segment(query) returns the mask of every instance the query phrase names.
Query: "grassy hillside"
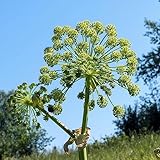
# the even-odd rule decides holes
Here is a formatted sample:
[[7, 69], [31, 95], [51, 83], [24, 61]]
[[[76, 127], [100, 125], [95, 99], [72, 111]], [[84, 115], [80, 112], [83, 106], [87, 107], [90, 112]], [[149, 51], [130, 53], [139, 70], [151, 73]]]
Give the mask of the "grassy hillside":
[[[153, 152], [153, 150], [159, 146], [160, 146], [160, 134], [149, 134], [151, 135], [136, 136], [129, 139], [125, 136], [116, 138], [116, 137], [109, 138], [105, 138], [104, 143], [96, 142], [93, 144], [88, 146], [89, 158], [89, 160], [156, 160], [156, 158]], [[75, 152], [68, 156], [55, 150], [51, 153], [47, 153], [39, 156], [33, 155], [30, 157], [19, 158], [19, 160], [78, 160], [78, 154]]]

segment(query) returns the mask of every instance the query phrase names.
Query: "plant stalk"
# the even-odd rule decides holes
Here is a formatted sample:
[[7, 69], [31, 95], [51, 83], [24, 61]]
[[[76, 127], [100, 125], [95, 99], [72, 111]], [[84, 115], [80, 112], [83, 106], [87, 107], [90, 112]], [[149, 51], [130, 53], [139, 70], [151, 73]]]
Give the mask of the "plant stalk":
[[[88, 106], [89, 102], [89, 100], [90, 88], [89, 90], [90, 86], [90, 77], [88, 77], [86, 78], [85, 87], [85, 94], [84, 109], [83, 114], [82, 127], [81, 134], [85, 134], [86, 132], [86, 131], [88, 120], [89, 104]], [[79, 154], [79, 160], [87, 160], [87, 153], [86, 146], [85, 148], [80, 150], [80, 149], [78, 150]]]
[[42, 112], [55, 123], [63, 130], [70, 136], [73, 138], [75, 138], [74, 134], [73, 134], [72, 130], [71, 130], [64, 125], [63, 123], [53, 116], [52, 116], [45, 110], [41, 107], [37, 106], [35, 107], [40, 110]]

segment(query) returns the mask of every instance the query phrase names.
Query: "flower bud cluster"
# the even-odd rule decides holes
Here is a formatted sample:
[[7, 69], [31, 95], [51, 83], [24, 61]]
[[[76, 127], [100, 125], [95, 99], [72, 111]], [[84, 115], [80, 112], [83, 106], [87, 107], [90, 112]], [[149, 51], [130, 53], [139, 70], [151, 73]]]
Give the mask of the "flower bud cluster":
[[106, 26], [105, 31], [107, 33], [107, 37], [108, 36], [112, 37], [113, 35], [113, 37], [116, 36], [117, 36], [117, 34], [116, 27], [114, 25], [110, 24]]
[[11, 95], [10, 100], [11, 104], [12, 104], [16, 107], [23, 107], [25, 103], [26, 106], [28, 106], [32, 104], [31, 96], [27, 88], [28, 88], [27, 83], [24, 83], [22, 84], [18, 86], [17, 85], [17, 90], [14, 91], [13, 95]]
[[106, 95], [111, 96], [112, 94], [112, 93], [111, 89], [104, 85], [103, 84], [100, 88], [104, 91]]
[[51, 47], [47, 47], [44, 51], [44, 59], [48, 66], [52, 67], [58, 64], [58, 63], [61, 58], [60, 54], [57, 54], [59, 53], [54, 54], [54, 49]]
[[124, 108], [122, 106], [118, 105], [117, 105], [113, 107], [113, 115], [116, 117], [120, 117], [124, 116], [125, 112]]
[[[62, 105], [61, 105], [65, 99], [65, 93], [61, 90], [57, 88], [53, 90], [49, 93], [47, 93], [47, 89], [42, 85], [39, 83], [40, 84], [36, 84], [32, 83], [31, 85], [26, 84], [28, 83], [23, 83], [23, 84], [18, 86], [14, 93], [10, 98], [9, 100], [10, 104], [11, 104], [16, 107], [17, 111], [22, 110], [22, 106], [23, 108], [23, 109], [26, 114], [29, 113], [29, 114], [32, 113], [33, 115], [34, 116], [39, 116], [40, 114], [38, 107], [43, 108], [47, 107], [48, 108], [48, 112], [50, 112], [56, 115], [59, 115], [62, 111]], [[50, 71], [46, 68], [48, 67], [42, 67], [40, 71], [43, 75], [43, 72], [47, 72]], [[33, 117], [34, 122], [36, 119], [36, 117]], [[46, 117], [44, 117], [45, 120], [49, 119]], [[54, 99], [54, 104], [53, 102]], [[27, 115], [30, 116], [32, 115]]]
[[[26, 83], [22, 83], [24, 84], [19, 85], [12, 95], [9, 97], [8, 101], [9, 105], [12, 105], [17, 113], [19, 114], [20, 113], [24, 115], [24, 119], [23, 120], [26, 124], [27, 125], [31, 126], [31, 124], [38, 128], [40, 127], [40, 125], [37, 121], [37, 116], [41, 115], [40, 114], [40, 113], [37, 109], [30, 107], [31, 106], [35, 107], [33, 106], [36, 104], [41, 105], [42, 103], [42, 102], [39, 98], [32, 98], [32, 91], [37, 85], [33, 83], [32, 84], [28, 86], [28, 84]], [[44, 90], [44, 88], [41, 88], [41, 90]], [[32, 100], [34, 99], [34, 101]]]
[[102, 34], [104, 32], [105, 28], [101, 22], [94, 22], [92, 25], [93, 29], [98, 33], [96, 34]]
[[95, 46], [94, 50], [95, 54], [103, 54], [105, 50], [104, 46], [100, 45], [96, 45], [98, 46]]
[[58, 115], [61, 114], [62, 110], [62, 106], [59, 104], [57, 104], [51, 105], [50, 104], [46, 107], [48, 107], [48, 111], [54, 114], [54, 115]]
[[63, 91], [57, 88], [53, 90], [52, 90], [50, 94], [50, 97], [56, 102], [63, 102], [65, 99], [64, 93], [62, 92]]
[[79, 99], [84, 99], [85, 96], [84, 92], [79, 92], [77, 96]]
[[140, 90], [138, 86], [138, 85], [132, 83], [131, 80], [130, 76], [125, 74], [124, 74], [122, 75], [121, 75], [119, 79], [118, 80], [118, 81], [121, 86], [126, 88], [131, 96], [135, 96], [139, 94]]
[[57, 79], [58, 75], [56, 71], [52, 71], [46, 66], [42, 67], [41, 66], [40, 73], [41, 73], [39, 77], [39, 82], [42, 84], [47, 85], [51, 84], [52, 81], [56, 79]]
[[95, 100], [91, 99], [93, 100], [90, 100], [89, 105], [89, 110], [92, 111], [94, 109], [95, 105]]
[[107, 98], [101, 95], [100, 94], [97, 100], [97, 103], [100, 108], [102, 108], [106, 107], [108, 103]]
[[120, 51], [114, 51], [113, 53], [112, 51], [111, 58], [112, 60], [117, 61], [121, 60], [122, 59], [122, 55]]

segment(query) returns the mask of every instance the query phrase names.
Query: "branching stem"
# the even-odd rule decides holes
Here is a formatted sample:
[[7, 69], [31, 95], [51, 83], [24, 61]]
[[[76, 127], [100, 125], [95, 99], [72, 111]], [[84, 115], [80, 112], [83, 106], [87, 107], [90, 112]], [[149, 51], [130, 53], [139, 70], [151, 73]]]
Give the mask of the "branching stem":
[[[85, 87], [85, 96], [84, 109], [83, 116], [82, 125], [82, 129], [81, 134], [85, 134], [86, 132], [86, 131], [88, 120], [89, 104], [88, 106], [89, 102], [90, 87], [90, 77], [88, 77], [86, 78]], [[79, 151], [79, 160], [87, 160], [87, 154], [86, 147], [84, 149], [80, 150]]]
[[37, 106], [35, 107], [43, 113], [43, 114], [49, 118], [55, 123], [63, 130], [70, 136], [74, 138], [75, 137], [72, 131], [66, 127], [63, 123], [53, 116], [52, 116], [45, 110], [41, 107]]

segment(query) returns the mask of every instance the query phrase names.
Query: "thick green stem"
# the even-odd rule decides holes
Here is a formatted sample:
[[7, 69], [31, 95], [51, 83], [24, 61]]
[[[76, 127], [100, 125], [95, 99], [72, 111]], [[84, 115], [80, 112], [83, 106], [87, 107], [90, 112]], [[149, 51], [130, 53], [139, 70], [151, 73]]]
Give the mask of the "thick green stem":
[[89, 109], [88, 105], [89, 101], [89, 93], [90, 91], [89, 90], [90, 86], [89, 88], [90, 84], [90, 78], [88, 77], [86, 78], [85, 91], [85, 99], [84, 106], [83, 117], [82, 126], [82, 130], [81, 134], [84, 134], [86, 131], [88, 120], [88, 113]]
[[[86, 78], [85, 87], [85, 98], [84, 107], [83, 116], [82, 125], [82, 129], [81, 134], [85, 134], [86, 132], [87, 125], [88, 121], [88, 116], [89, 108], [88, 103], [89, 105], [89, 95], [90, 89], [89, 91], [90, 85], [90, 77], [88, 77]], [[79, 150], [79, 160], [87, 160], [87, 154], [86, 147], [83, 149]]]
[[35, 107], [45, 114], [45, 116], [47, 116], [49, 118], [55, 123], [63, 130], [70, 136], [74, 138], [75, 137], [72, 131], [66, 127], [63, 123], [53, 116], [52, 116], [45, 110], [41, 107], [37, 106]]
[[86, 146], [84, 149], [78, 150], [79, 154], [79, 160], [87, 160], [88, 158], [87, 157], [87, 153]]

